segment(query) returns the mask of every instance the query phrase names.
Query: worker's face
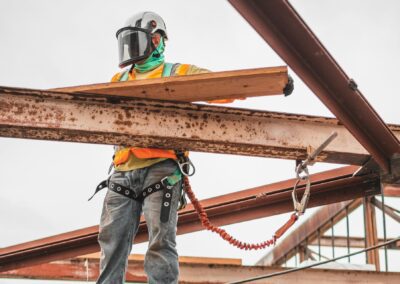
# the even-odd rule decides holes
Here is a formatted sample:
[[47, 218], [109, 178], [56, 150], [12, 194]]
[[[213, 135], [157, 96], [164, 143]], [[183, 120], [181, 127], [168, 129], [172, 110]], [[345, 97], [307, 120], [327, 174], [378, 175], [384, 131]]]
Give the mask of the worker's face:
[[[157, 47], [160, 43], [161, 39], [161, 35], [158, 33], [156, 33], [152, 35], [152, 42], [156, 48]], [[146, 57], [145, 59], [141, 59], [143, 60], [137, 62], [137, 64], [141, 64], [145, 62], [147, 59]], [[154, 50], [153, 46], [152, 48], [152, 52]]]
[[158, 46], [161, 40], [161, 35], [159, 33], [155, 33], [152, 37], [152, 41], [155, 47], [159, 47]]

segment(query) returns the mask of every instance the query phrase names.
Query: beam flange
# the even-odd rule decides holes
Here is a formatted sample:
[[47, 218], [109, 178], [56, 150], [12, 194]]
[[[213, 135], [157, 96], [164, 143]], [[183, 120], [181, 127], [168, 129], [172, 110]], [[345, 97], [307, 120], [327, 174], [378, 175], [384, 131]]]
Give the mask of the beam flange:
[[[310, 116], [193, 104], [180, 102], [170, 102], [103, 95], [71, 94], [48, 91], [0, 87], [0, 136], [117, 145], [129, 145], [173, 149], [186, 149], [195, 151], [293, 159], [306, 159], [308, 147], [316, 148], [334, 131], [338, 132], [338, 136], [316, 160], [320, 161], [347, 164], [362, 164], [370, 158], [366, 151], [336, 119]], [[393, 126], [393, 129], [400, 138], [400, 127]]]

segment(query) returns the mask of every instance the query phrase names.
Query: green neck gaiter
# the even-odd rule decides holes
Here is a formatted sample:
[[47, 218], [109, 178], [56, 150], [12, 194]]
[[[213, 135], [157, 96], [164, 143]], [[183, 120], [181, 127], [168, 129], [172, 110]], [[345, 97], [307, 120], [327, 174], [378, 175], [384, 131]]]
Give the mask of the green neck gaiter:
[[[139, 73], [144, 73], [152, 70], [164, 63], [164, 54], [165, 47], [163, 38], [162, 37], [159, 44], [157, 47], [150, 55], [142, 64], [135, 64], [135, 70]], [[161, 55], [157, 58], [156, 56], [157, 54]]]

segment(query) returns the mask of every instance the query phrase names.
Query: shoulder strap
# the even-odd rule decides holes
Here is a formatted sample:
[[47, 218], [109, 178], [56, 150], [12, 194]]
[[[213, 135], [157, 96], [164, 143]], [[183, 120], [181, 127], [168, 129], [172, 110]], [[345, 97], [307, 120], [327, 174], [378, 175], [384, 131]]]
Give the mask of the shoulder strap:
[[129, 77], [129, 69], [125, 70], [124, 70], [120, 78], [119, 79], [120, 82], [124, 81], [128, 81]]
[[177, 75], [187, 75], [189, 69], [191, 65], [187, 64], [180, 64], [179, 69], [177, 73]]
[[170, 63], [164, 63], [164, 65], [162, 73], [162, 77], [167, 77], [171, 76], [171, 72], [174, 64]]

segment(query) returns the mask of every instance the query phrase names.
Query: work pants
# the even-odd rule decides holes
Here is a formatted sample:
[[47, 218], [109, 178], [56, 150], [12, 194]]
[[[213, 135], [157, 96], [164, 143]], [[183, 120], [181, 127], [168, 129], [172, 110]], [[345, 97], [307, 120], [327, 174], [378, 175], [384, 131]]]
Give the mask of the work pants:
[[[179, 270], [178, 263], [178, 256], [176, 248], [177, 211], [182, 183], [178, 182], [174, 185], [168, 223], [160, 222], [160, 214], [162, 203], [163, 191], [159, 191], [149, 195], [141, 202], [129, 198], [109, 190], [105, 198], [101, 217], [98, 241], [101, 247], [100, 274], [96, 283], [119, 284], [124, 282], [128, 256], [131, 250], [133, 240], [137, 232], [142, 211], [146, 220], [149, 236], [149, 243], [144, 263], [144, 268], [150, 284], [157, 283], [178, 283]], [[177, 168], [176, 162], [169, 159], [156, 164], [149, 167], [125, 172], [117, 172], [112, 175], [111, 181], [130, 188], [139, 196], [142, 191], [149, 186], [172, 174]]]

